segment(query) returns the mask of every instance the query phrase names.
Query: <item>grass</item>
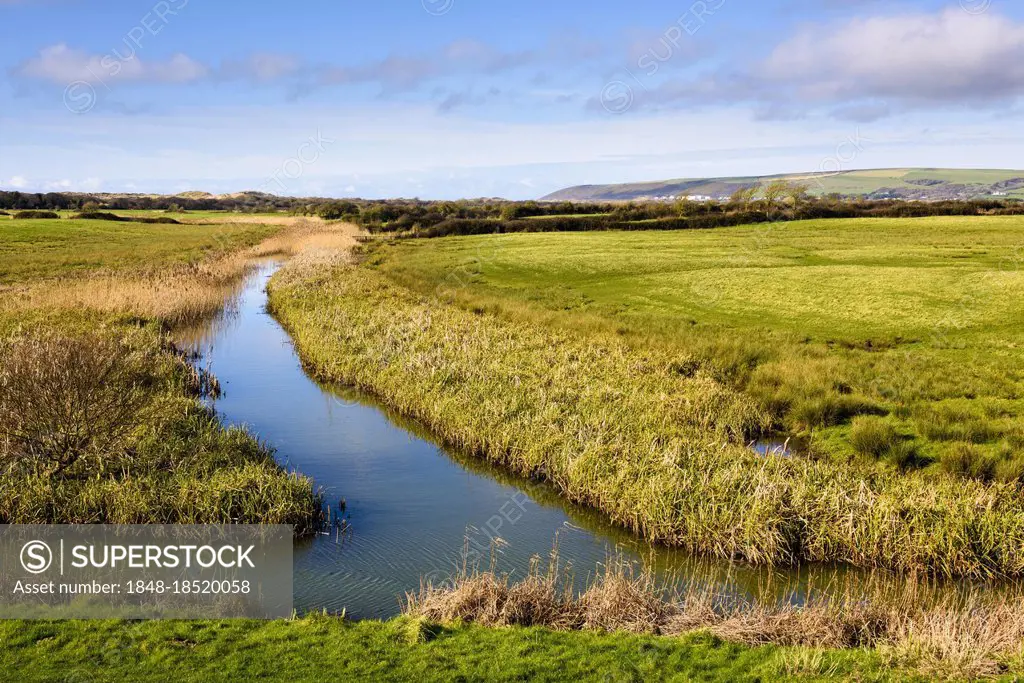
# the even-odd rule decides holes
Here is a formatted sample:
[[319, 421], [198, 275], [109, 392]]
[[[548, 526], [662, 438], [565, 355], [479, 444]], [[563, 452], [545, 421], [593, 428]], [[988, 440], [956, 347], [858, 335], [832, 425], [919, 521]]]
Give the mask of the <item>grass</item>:
[[740, 680], [835, 680], [856, 677], [862, 680], [927, 680], [924, 676], [907, 673], [895, 676], [878, 654], [868, 651], [730, 644], [705, 632], [678, 638], [665, 638], [624, 633], [558, 632], [536, 627], [488, 628], [471, 625], [441, 626], [418, 619], [401, 618], [386, 622], [364, 621], [356, 624], [332, 617], [314, 616], [302, 619], [264, 623], [246, 622], [0, 622], [0, 669], [17, 673], [19, 681], [165, 681], [171, 670], [179, 681], [320, 681], [328, 679], [389, 681], [514, 680], [558, 681], [575, 680], [643, 681]]
[[[998, 442], [977, 444], [1009, 473], [1020, 458], [1019, 444], [1019, 316], [1004, 298], [1020, 286], [1018, 273], [997, 268], [1015, 247], [1020, 219], [929, 221], [843, 221], [775, 226], [771, 239], [744, 255], [759, 229], [653, 234], [512, 235], [397, 243], [371, 249], [360, 266], [288, 267], [272, 281], [271, 306], [290, 331], [307, 366], [321, 378], [353, 384], [427, 425], [443, 440], [525, 475], [550, 481], [569, 499], [600, 509], [615, 522], [656, 541], [722, 557], [774, 564], [819, 561], [957, 576], [1024, 575], [1024, 503], [1020, 483], [962, 480], [940, 466], [920, 467], [962, 443], [937, 441], [918, 431], [914, 417], [924, 408], [957, 398], [983, 407]], [[746, 447], [747, 441], [780, 426], [807, 433], [811, 451], [800, 458], [760, 457]], [[651, 280], [675, 283], [704, 279], [727, 286], [753, 268], [758, 273], [743, 280], [747, 297], [700, 296], [685, 286], [654, 288]], [[957, 306], [944, 284], [963, 280], [978, 287], [977, 307], [963, 312], [969, 324], [944, 323]], [[886, 423], [859, 427], [862, 452], [849, 440], [854, 417], [887, 414]], [[786, 299], [816, 291], [816, 309], [797, 309]], [[904, 286], [909, 268], [936, 287]], [[775, 275], [798, 270], [780, 285]]]
[[254, 246], [280, 229], [272, 225], [257, 226], [240, 224], [198, 225], [157, 225], [88, 220], [11, 220], [0, 223], [0, 285], [23, 284], [32, 280], [67, 276], [101, 270], [108, 273], [147, 270], [189, 264]]

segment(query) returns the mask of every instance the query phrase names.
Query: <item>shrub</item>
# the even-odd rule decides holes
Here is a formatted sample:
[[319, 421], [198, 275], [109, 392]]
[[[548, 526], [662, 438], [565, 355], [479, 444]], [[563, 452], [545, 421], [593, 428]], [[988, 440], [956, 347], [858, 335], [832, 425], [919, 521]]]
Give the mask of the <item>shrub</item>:
[[65, 337], [54, 333], [26, 335], [0, 342], [0, 524], [176, 523], [189, 524], [292, 524], [299, 536], [313, 533], [324, 524], [322, 498], [308, 478], [287, 472], [276, 463], [271, 452], [241, 428], [224, 429], [213, 411], [201, 404], [195, 392], [202, 389], [181, 358], [165, 351], [156, 335], [138, 329], [124, 338], [96, 333]]
[[51, 211], [33, 210], [27, 210], [25, 211], [19, 211], [14, 214], [14, 219], [58, 219], [61, 217], [56, 213]]
[[168, 216], [149, 217], [139, 216], [126, 217], [117, 215], [109, 212], [93, 211], [84, 211], [74, 216], [75, 219], [96, 220], [101, 220], [119, 222], [133, 222], [147, 224], [180, 224], [180, 222]]
[[152, 354], [134, 348], [125, 341], [98, 334], [68, 337], [53, 333], [11, 339], [0, 344], [0, 457], [8, 469], [24, 470], [59, 476], [69, 472], [83, 459], [95, 458], [101, 470], [105, 461], [122, 453], [128, 434], [154, 414], [151, 386], [157, 381], [157, 362]]
[[130, 220], [126, 217], [124, 217], [108, 212], [104, 212], [96, 210], [84, 210], [74, 217], [74, 219], [79, 220], [83, 219], [88, 220], [97, 220], [116, 221], [121, 222]]

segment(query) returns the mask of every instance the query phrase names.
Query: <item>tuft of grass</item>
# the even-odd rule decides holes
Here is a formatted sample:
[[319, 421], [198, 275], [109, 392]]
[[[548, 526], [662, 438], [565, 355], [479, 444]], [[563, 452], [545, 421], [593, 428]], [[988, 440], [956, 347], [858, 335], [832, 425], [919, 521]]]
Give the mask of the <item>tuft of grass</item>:
[[851, 446], [859, 453], [878, 460], [889, 459], [901, 466], [907, 465], [914, 456], [913, 446], [907, 443], [890, 421], [874, 416], [862, 416], [854, 419], [851, 426], [849, 438]]
[[997, 432], [990, 424], [990, 419], [984, 414], [970, 408], [947, 404], [923, 406], [915, 414], [915, 423], [919, 431], [928, 438], [937, 441], [953, 441], [979, 444], [987, 442], [996, 437]]

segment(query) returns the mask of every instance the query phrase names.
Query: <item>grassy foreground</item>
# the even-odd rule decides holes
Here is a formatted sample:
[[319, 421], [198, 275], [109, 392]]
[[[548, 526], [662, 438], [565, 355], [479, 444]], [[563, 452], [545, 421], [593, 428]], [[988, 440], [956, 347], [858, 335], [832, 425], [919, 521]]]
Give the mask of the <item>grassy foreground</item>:
[[[769, 240], [753, 228], [690, 233], [495, 236], [412, 242], [374, 249], [361, 266], [287, 268], [272, 282], [271, 306], [290, 331], [305, 362], [318, 376], [359, 386], [422, 421], [449, 443], [477, 453], [522, 474], [548, 480], [572, 500], [592, 506], [650, 539], [718, 556], [768, 563], [834, 561], [955, 576], [1021, 575], [1024, 571], [1024, 499], [1015, 469], [1020, 460], [1019, 312], [1009, 303], [1024, 279], [1000, 265], [1014, 255], [1019, 218], [993, 220], [843, 221], [776, 226]], [[812, 443], [808, 457], [759, 457], [746, 447], [747, 440], [782, 426], [803, 433]], [[955, 476], [988, 456], [998, 476]], [[985, 438], [963, 439], [956, 428], [978, 423], [986, 426]]]
[[647, 681], [824, 679], [909, 680], [915, 676], [892, 674], [876, 652], [769, 646], [751, 647], [727, 643], [704, 633], [678, 638], [585, 632], [565, 633], [536, 628], [487, 628], [468, 625], [443, 627], [407, 617], [387, 622], [366, 621], [355, 623], [329, 617], [311, 617], [299, 620], [264, 623], [244, 622], [70, 622], [50, 623], [0, 622], [0, 671], [16, 672], [20, 682], [59, 680], [78, 683], [109, 681], [166, 681], [171, 671], [178, 681], [320, 681], [327, 680], [420, 681], [490, 680], [585, 681]]

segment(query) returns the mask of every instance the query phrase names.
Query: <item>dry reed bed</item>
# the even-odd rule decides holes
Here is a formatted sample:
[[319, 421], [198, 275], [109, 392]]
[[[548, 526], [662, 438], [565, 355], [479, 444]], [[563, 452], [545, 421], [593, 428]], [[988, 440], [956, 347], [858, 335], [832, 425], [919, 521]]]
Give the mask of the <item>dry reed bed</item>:
[[408, 615], [441, 624], [471, 622], [490, 627], [536, 626], [560, 630], [622, 631], [673, 636], [702, 630], [728, 641], [752, 645], [770, 644], [828, 649], [877, 648], [888, 665], [934, 676], [960, 679], [994, 676], [1020, 667], [1024, 643], [1024, 597], [1018, 594], [997, 596], [973, 592], [936, 591], [929, 583], [912, 580], [897, 585], [884, 577], [842, 587], [837, 591], [814, 591], [772, 603], [743, 600], [709, 587], [714, 583], [692, 582], [681, 592], [668, 592], [649, 575], [635, 572], [631, 566], [617, 559], [608, 562], [583, 593], [574, 594], [556, 568], [541, 572], [536, 562], [528, 577], [516, 584], [494, 571], [464, 571], [441, 586], [424, 583], [418, 592], [407, 594], [403, 611]]
[[747, 398], [704, 373], [696, 359], [665, 349], [635, 350], [611, 335], [577, 335], [476, 313], [418, 297], [365, 266], [307, 265], [286, 268], [271, 281], [270, 307], [289, 330], [306, 365], [318, 377], [359, 387], [426, 425], [448, 444], [481, 455], [518, 473], [552, 482], [566, 498], [601, 510], [614, 521], [654, 541], [720, 557], [783, 565], [809, 560], [967, 577], [1024, 575], [1024, 498], [1019, 484], [986, 484], [943, 476], [784, 457], [760, 457], [744, 447], [743, 440], [765, 426], [768, 418]]
[[216, 315], [241, 285], [254, 260], [275, 256], [293, 256], [307, 250], [314, 251], [328, 249], [344, 254], [355, 243], [356, 227], [345, 224], [327, 224], [314, 219], [298, 219], [287, 223], [282, 231], [253, 247], [219, 255], [200, 262], [161, 268], [143, 267], [131, 272], [96, 272], [84, 277], [64, 278], [14, 286], [0, 293], [0, 313], [15, 313], [37, 310], [73, 311], [83, 309], [108, 314], [158, 320], [170, 326], [195, 324]]

